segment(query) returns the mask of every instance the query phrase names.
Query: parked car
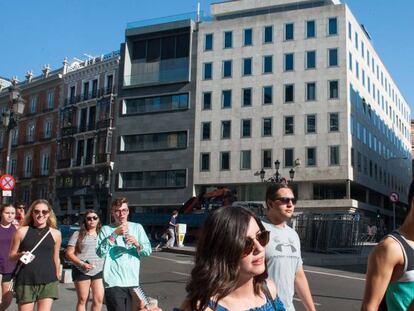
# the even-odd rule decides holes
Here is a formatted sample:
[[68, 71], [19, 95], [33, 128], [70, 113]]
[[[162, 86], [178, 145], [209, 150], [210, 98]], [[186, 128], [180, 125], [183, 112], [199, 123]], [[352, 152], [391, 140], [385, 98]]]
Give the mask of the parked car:
[[61, 263], [63, 266], [63, 268], [71, 268], [72, 264], [66, 257], [65, 254], [68, 243], [70, 238], [74, 232], [79, 230], [81, 228], [77, 225], [59, 225], [58, 228], [61, 232], [62, 237], [62, 241], [60, 251], [60, 259]]

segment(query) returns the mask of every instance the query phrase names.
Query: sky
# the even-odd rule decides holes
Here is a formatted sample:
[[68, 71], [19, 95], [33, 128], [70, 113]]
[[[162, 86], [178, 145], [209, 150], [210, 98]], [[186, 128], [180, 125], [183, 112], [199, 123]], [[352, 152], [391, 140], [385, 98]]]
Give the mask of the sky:
[[[24, 81], [27, 70], [33, 70], [35, 76], [41, 74], [41, 68], [48, 63], [53, 70], [61, 67], [64, 56], [70, 60], [74, 58], [87, 59], [87, 55], [96, 56], [118, 50], [124, 39], [126, 24], [130, 22], [197, 11], [197, 0], [120, 0], [116, 1], [102, 0], [21, 0], [7, 1], [0, 1], [0, 77], [11, 78], [15, 76]], [[412, 115], [414, 117], [414, 37], [412, 33], [414, 29], [414, 0], [341, 0], [349, 6], [359, 22], [364, 24], [371, 36], [375, 48], [406, 100], [411, 105]], [[209, 14], [209, 4], [220, 0], [200, 0], [202, 10]]]

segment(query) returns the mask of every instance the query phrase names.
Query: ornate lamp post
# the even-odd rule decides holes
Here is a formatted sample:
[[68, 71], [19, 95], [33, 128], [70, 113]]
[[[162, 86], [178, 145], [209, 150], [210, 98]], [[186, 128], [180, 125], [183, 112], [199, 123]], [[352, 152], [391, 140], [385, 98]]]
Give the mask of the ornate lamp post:
[[[255, 176], [260, 176], [261, 181], [264, 182], [269, 182], [278, 183], [285, 182], [286, 178], [282, 177], [280, 173], [279, 174], [280, 162], [281, 161], [277, 160], [274, 162], [275, 168], [275, 172], [273, 175], [266, 179], [265, 176], [266, 173], [263, 168], [258, 172], [255, 173]], [[301, 163], [299, 158], [297, 158], [294, 162], [294, 167], [289, 170], [289, 175], [291, 183], [292, 182], [294, 178], [295, 172], [295, 168], [299, 166], [300, 166]]]

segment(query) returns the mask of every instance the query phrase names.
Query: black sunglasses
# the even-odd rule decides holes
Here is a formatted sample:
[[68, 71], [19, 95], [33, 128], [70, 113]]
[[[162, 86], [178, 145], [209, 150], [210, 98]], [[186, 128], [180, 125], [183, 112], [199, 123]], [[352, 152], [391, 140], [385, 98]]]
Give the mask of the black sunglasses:
[[33, 210], [33, 214], [38, 215], [40, 214], [45, 215], [49, 214], [49, 211], [47, 210], [35, 210], [37, 209]]
[[87, 219], [85, 220], [89, 221], [94, 220], [98, 220], [98, 217], [96, 216], [90, 216], [85, 218]]
[[278, 201], [279, 201], [284, 204], [289, 204], [287, 203], [292, 202], [292, 204], [296, 204], [297, 200], [296, 198], [284, 197], [279, 197], [274, 199]]
[[[269, 241], [270, 233], [269, 231], [261, 231], [256, 234], [256, 239], [262, 247], [265, 247]], [[252, 237], [247, 237], [246, 240], [243, 252], [243, 255], [246, 256], [250, 254], [254, 251], [255, 247], [254, 239], [250, 238]]]

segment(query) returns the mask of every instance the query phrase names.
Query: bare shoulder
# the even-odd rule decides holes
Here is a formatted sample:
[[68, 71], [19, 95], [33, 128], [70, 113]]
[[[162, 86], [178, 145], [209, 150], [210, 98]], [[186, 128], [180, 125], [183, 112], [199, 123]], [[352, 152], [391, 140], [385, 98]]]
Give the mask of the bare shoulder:
[[369, 259], [370, 262], [386, 262], [389, 264], [387, 265], [394, 264], [392, 265], [401, 264], [404, 262], [404, 256], [400, 245], [394, 238], [388, 237], [380, 242], [373, 250], [370, 254]]
[[16, 232], [16, 236], [17, 236], [21, 238], [23, 238], [25, 236], [27, 232], [29, 227], [27, 226], [22, 226], [18, 228]]
[[277, 294], [275, 283], [270, 279], [268, 278], [266, 281], [268, 287], [271, 294], [273, 298], [275, 298]]
[[50, 228], [52, 236], [53, 236], [55, 240], [56, 238], [60, 239], [61, 238], [61, 234], [60, 230], [54, 228]]

